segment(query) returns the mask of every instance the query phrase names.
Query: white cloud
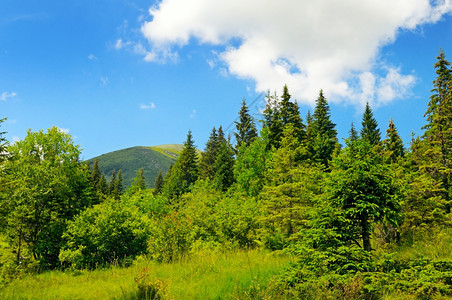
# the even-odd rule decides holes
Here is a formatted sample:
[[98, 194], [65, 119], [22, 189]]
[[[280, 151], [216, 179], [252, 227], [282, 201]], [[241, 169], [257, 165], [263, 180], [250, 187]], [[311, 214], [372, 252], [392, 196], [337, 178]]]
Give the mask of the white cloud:
[[0, 99], [1, 101], [5, 101], [9, 99], [9, 98], [13, 98], [17, 96], [17, 93], [15, 92], [2, 92], [0, 95]]
[[124, 45], [122, 39], [118, 39], [115, 44], [115, 49], [119, 50], [123, 48]]
[[98, 59], [94, 54], [90, 54], [88, 57], [88, 59], [92, 61], [96, 61]]
[[147, 110], [151, 109], [155, 109], [156, 105], [155, 107], [155, 103], [151, 102], [148, 104], [142, 104], [140, 105], [140, 109]]
[[197, 112], [197, 110], [195, 109], [193, 109], [191, 115], [190, 113], [190, 118], [194, 118], [196, 116]]
[[280, 90], [285, 82], [298, 100], [312, 104], [322, 87], [332, 101], [348, 101], [361, 104], [365, 98], [376, 103], [385, 104], [399, 97], [401, 92], [409, 91], [415, 79], [412, 75], [402, 74], [399, 68], [379, 67], [378, 55], [382, 46], [392, 43], [401, 30], [415, 30], [420, 25], [438, 21], [443, 15], [452, 11], [450, 0], [431, 1], [427, 0], [352, 0], [332, 1], [328, 0], [306, 1], [283, 0], [279, 1], [263, 0], [234, 0], [224, 1], [198, 0], [163, 0], [149, 10], [152, 20], [144, 23], [141, 29], [152, 49], [144, 55], [147, 61], [160, 62], [178, 59], [178, 49], [188, 44], [193, 38], [200, 43], [225, 47], [218, 57], [225, 64], [230, 74], [255, 81], [257, 91]]

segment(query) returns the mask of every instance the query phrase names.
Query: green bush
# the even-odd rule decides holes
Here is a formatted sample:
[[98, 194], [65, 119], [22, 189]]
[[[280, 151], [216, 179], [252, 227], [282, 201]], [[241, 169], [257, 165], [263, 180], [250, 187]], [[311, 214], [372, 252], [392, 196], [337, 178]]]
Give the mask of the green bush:
[[150, 222], [149, 218], [136, 207], [125, 202], [118, 202], [111, 200], [107, 201], [86, 210], [79, 215], [72, 221], [68, 222], [68, 226], [66, 232], [62, 235], [66, 243], [60, 253], [59, 258], [63, 266], [70, 266], [74, 268], [92, 268], [116, 261], [121, 261], [127, 258], [132, 258], [146, 252], [146, 245], [149, 234], [149, 226]]

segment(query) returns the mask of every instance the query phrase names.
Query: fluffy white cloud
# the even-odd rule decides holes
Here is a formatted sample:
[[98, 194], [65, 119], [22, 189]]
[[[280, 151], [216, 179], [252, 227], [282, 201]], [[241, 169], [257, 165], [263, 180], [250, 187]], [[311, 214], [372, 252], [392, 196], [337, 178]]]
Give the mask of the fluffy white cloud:
[[256, 83], [256, 91], [280, 90], [283, 84], [287, 83], [293, 95], [301, 101], [313, 103], [318, 94], [319, 89], [323, 88], [333, 101], [342, 101], [346, 99], [355, 103], [363, 103], [363, 96], [367, 100], [382, 104], [386, 103], [400, 96], [399, 92], [408, 91], [414, 80], [413, 75], [403, 75], [398, 68], [386, 67], [376, 70], [378, 53], [381, 47], [394, 41], [399, 30], [411, 30], [422, 24], [438, 21], [442, 15], [452, 11], [450, 0], [431, 1], [427, 0], [346, 0], [336, 1], [326, 0], [306, 1], [284, 0], [279, 1], [263, 0], [235, 0], [223, 1], [201, 0], [163, 0], [149, 10], [152, 20], [143, 24], [142, 33], [150, 41], [151, 51], [146, 52], [146, 60], [159, 62], [178, 59], [177, 49], [187, 45], [193, 37], [201, 44], [224, 45], [226, 49], [217, 55], [227, 66], [230, 73], [242, 78], [253, 79]]
[[5, 101], [10, 98], [16, 97], [17, 95], [17, 93], [13, 92], [2, 92], [0, 95], [0, 99], [1, 101]]
[[140, 108], [144, 110], [153, 109], [156, 107], [154, 103], [152, 102], [148, 103], [150, 104], [142, 104], [141, 103]]

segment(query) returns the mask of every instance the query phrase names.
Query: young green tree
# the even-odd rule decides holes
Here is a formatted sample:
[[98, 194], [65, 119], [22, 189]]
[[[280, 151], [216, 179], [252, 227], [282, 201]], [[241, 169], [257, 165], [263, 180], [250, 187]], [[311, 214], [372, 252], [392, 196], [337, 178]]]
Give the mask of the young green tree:
[[313, 161], [322, 163], [323, 165], [328, 166], [328, 163], [331, 159], [337, 143], [337, 134], [334, 123], [330, 119], [330, 109], [328, 103], [321, 90], [318, 98], [316, 101], [316, 105], [308, 133], [307, 139], [309, 155]]
[[159, 170], [159, 173], [155, 181], [154, 188], [154, 194], [160, 194], [163, 186], [163, 176], [161, 172], [161, 170]]
[[201, 179], [213, 179], [215, 173], [214, 166], [218, 151], [219, 145], [219, 137], [215, 128], [214, 127], [208, 140], [206, 144], [205, 151], [201, 155], [199, 164], [200, 176]]
[[388, 128], [386, 132], [386, 138], [383, 142], [383, 144], [386, 155], [391, 163], [395, 163], [399, 158], [404, 156], [405, 152], [403, 142], [398, 133], [392, 118], [391, 118], [389, 122]]
[[327, 187], [326, 193], [328, 200], [339, 213], [342, 225], [340, 234], [344, 240], [356, 243], [361, 239], [361, 247], [367, 251], [371, 250], [370, 238], [376, 222], [387, 222], [397, 226], [400, 220], [400, 207], [399, 203], [400, 193], [399, 187], [388, 165], [374, 147], [366, 140], [361, 139], [351, 143], [347, 140], [347, 146], [332, 163], [332, 170], [326, 181]]
[[351, 126], [349, 133], [349, 138], [351, 142], [352, 142], [356, 141], [359, 137], [358, 132], [357, 132], [353, 123], [352, 121]]
[[269, 142], [268, 146], [270, 150], [272, 146], [273, 148], [279, 148], [280, 141], [282, 137], [283, 125], [280, 108], [279, 99], [276, 93], [272, 95], [268, 92], [266, 99], [266, 106], [264, 112], [263, 110], [263, 115], [264, 119], [262, 121], [263, 125], [263, 129], [268, 127], [268, 134]]
[[284, 85], [280, 103], [280, 111], [282, 122], [283, 128], [289, 124], [291, 124], [293, 128], [293, 133], [300, 143], [304, 139], [306, 134], [305, 130], [305, 126], [300, 115], [298, 103], [290, 101], [291, 97], [289, 93], [287, 85]]
[[165, 178], [163, 190], [163, 194], [169, 198], [175, 198], [189, 191], [190, 187], [199, 178], [198, 160], [198, 156], [191, 132], [190, 130], [187, 135], [187, 139], [184, 144], [184, 147], [172, 168]]
[[118, 170], [120, 171], [117, 174], [116, 179], [114, 182], [113, 188], [111, 191], [110, 196], [112, 196], [115, 200], [119, 201], [121, 198], [121, 197], [123, 190], [123, 185], [122, 170]]
[[45, 131], [34, 132], [28, 131], [26, 138], [8, 147], [8, 151], [11, 155], [11, 159], [6, 161], [3, 166], [6, 174], [2, 181], [0, 210], [4, 216], [4, 223], [0, 230], [8, 236], [12, 245], [16, 248], [17, 258], [21, 260], [21, 250], [26, 247], [43, 268], [56, 267], [58, 263], [58, 256], [62, 242], [61, 236], [66, 227], [66, 222], [70, 220], [81, 211], [92, 204], [89, 170], [79, 163], [80, 150], [78, 146], [74, 145], [71, 136], [63, 132], [58, 127], [54, 127]]
[[367, 141], [372, 145], [378, 145], [380, 142], [381, 136], [380, 131], [378, 128], [378, 124], [375, 118], [373, 117], [373, 113], [371, 108], [368, 102], [366, 104], [365, 111], [364, 111], [362, 119], [361, 138]]
[[229, 141], [225, 139], [221, 129], [221, 134], [219, 134], [218, 139], [218, 149], [214, 164], [214, 172], [213, 181], [216, 188], [222, 191], [226, 191], [234, 182], [234, 150], [232, 146]]
[[112, 173], [108, 188], [108, 195], [112, 195], [116, 185], [116, 170], [113, 170]]
[[242, 144], [249, 145], [258, 135], [254, 119], [249, 113], [249, 110], [246, 104], [245, 97], [242, 101], [242, 105], [239, 114], [239, 121], [235, 122], [236, 127], [236, 131], [234, 135], [236, 139], [236, 152]]

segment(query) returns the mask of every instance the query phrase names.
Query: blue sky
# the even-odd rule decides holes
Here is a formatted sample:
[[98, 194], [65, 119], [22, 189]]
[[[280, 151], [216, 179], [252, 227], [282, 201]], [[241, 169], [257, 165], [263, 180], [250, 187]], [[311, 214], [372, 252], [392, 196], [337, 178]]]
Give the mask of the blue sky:
[[2, 128], [10, 142], [24, 138], [28, 129], [35, 131], [55, 125], [71, 133], [75, 142], [83, 148], [83, 158], [87, 159], [107, 152], [138, 145], [147, 146], [171, 143], [183, 143], [190, 128], [198, 148], [203, 148], [213, 126], [229, 127], [237, 116], [243, 96], [248, 100], [252, 114], [257, 118], [263, 105], [262, 93], [268, 90], [281, 92], [283, 84], [287, 83], [294, 99], [300, 102], [302, 117], [312, 108], [320, 87], [331, 104], [332, 116], [340, 137], [346, 137], [352, 120], [359, 129], [364, 102], [370, 101], [382, 133], [386, 130], [389, 118], [393, 118], [404, 141], [408, 143], [412, 132], [420, 133], [435, 73], [432, 68], [441, 47], [452, 61], [452, 29], [451, 4], [447, 1], [431, 3], [427, 0], [335, 1], [321, 0], [313, 4], [308, 1], [249, 1], [173, 0], [154, 1], [134, 0], [78, 0], [54, 1], [2, 0], [0, 4], [0, 117], [8, 117]]

